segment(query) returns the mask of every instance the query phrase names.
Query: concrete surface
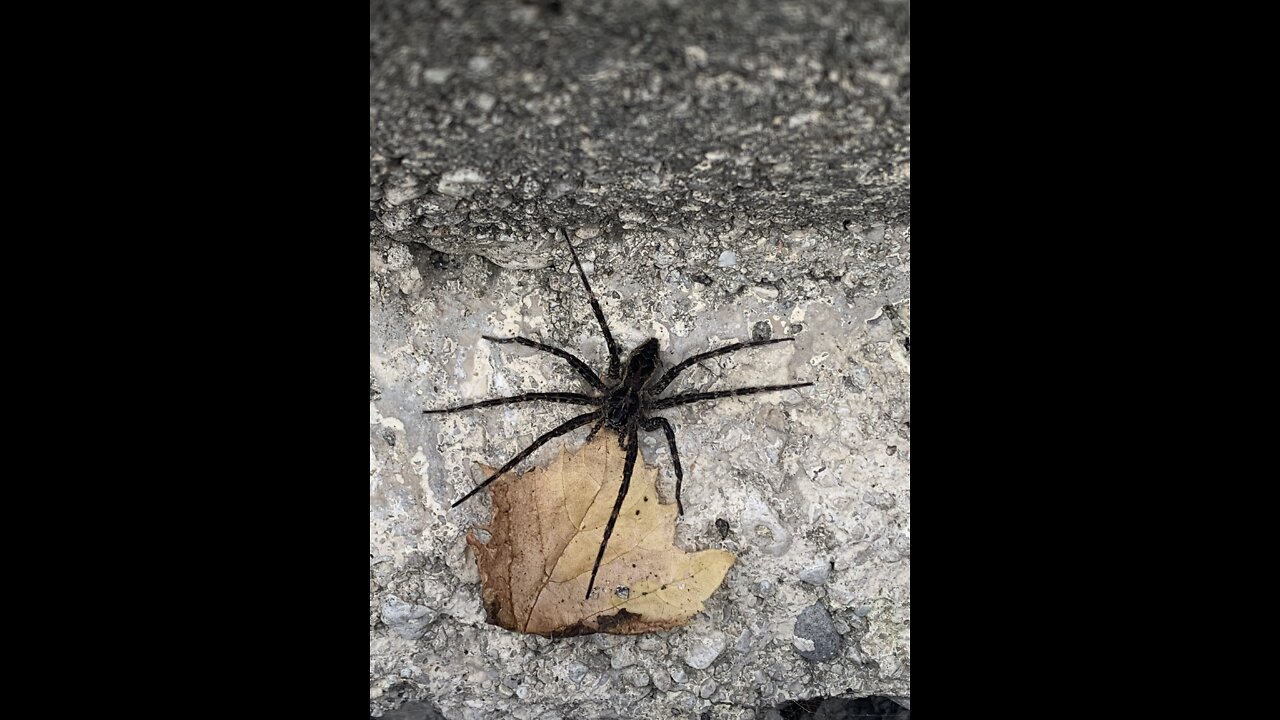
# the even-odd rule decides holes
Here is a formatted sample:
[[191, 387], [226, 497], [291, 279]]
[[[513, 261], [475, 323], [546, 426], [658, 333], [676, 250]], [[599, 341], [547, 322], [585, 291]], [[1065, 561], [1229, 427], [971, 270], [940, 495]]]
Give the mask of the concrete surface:
[[[643, 2], [370, 3], [370, 714], [426, 707], [448, 718], [773, 717], [785, 703], [814, 697], [910, 696], [910, 76], [909, 3]], [[675, 391], [811, 380], [815, 387], [688, 406], [665, 413], [675, 425], [686, 474], [678, 541], [689, 550], [724, 547], [740, 557], [704, 613], [686, 628], [641, 637], [590, 636], [556, 640], [516, 635], [484, 623], [474, 559], [466, 549], [465, 530], [488, 519], [487, 496], [448, 508], [478, 480], [474, 462], [501, 463], [574, 410], [563, 404], [498, 408], [427, 418], [421, 409], [533, 390], [586, 390], [561, 360], [526, 349], [485, 343], [481, 334], [522, 334], [571, 350], [602, 372], [605, 346], [555, 228], [570, 232], [620, 343], [627, 349], [656, 336], [669, 362], [737, 340], [794, 335], [798, 341], [719, 358], [685, 373]], [[646, 461], [661, 467], [668, 500], [674, 481], [664, 444], [651, 435], [641, 444]], [[554, 441], [531, 459], [540, 464], [560, 449]]]

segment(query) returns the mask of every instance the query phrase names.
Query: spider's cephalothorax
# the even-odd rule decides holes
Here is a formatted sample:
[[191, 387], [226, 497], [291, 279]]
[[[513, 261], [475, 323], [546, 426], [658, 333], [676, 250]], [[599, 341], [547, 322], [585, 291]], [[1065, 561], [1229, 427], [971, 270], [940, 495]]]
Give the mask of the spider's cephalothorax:
[[489, 477], [452, 505], [457, 506], [509, 471], [547, 442], [581, 427], [592, 425], [591, 436], [604, 426], [617, 433], [620, 444], [626, 453], [622, 482], [595, 561], [587, 589], [588, 598], [629, 487], [638, 452], [638, 431], [664, 431], [676, 478], [676, 498], [679, 514], [684, 514], [680, 495], [683, 476], [672, 425], [663, 417], [651, 416], [652, 412], [706, 400], [810, 386], [809, 382], [679, 394], [662, 398], [658, 397], [682, 371], [701, 361], [750, 347], [794, 340], [787, 338], [737, 343], [693, 356], [673, 366], [656, 379], [652, 379], [661, 367], [658, 340], [648, 339], [630, 353], [624, 365], [599, 303], [591, 288], [573, 247], [565, 236], [574, 265], [583, 283], [595, 316], [602, 330], [611, 357], [606, 375], [611, 381], [607, 384], [579, 358], [570, 353], [523, 337], [501, 338], [482, 336], [487, 340], [499, 343], [515, 343], [531, 347], [564, 359], [597, 394], [593, 395], [570, 392], [540, 392], [483, 401], [455, 407], [423, 411], [431, 414], [533, 401], [543, 401], [595, 406], [593, 410], [570, 419], [538, 438]]

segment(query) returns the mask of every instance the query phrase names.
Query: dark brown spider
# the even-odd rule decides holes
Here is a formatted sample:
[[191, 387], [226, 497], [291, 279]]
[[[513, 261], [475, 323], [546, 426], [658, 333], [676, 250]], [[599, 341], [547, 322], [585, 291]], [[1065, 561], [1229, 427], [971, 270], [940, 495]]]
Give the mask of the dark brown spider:
[[680, 394], [663, 398], [658, 397], [680, 373], [698, 362], [746, 348], [795, 340], [791, 337], [736, 343], [693, 356], [673, 366], [654, 381], [649, 382], [660, 367], [658, 340], [648, 339], [628, 355], [625, 365], [621, 362], [619, 349], [610, 331], [596, 296], [591, 288], [567, 234], [565, 240], [607, 344], [610, 360], [606, 383], [580, 359], [571, 353], [523, 337], [501, 338], [482, 336], [486, 340], [498, 343], [516, 343], [549, 353], [565, 360], [599, 395], [562, 392], [539, 392], [482, 401], [450, 408], [425, 410], [426, 415], [534, 401], [545, 401], [595, 406], [599, 409], [574, 417], [541, 436], [450, 507], [456, 507], [517, 465], [544, 444], [557, 437], [594, 422], [588, 440], [604, 426], [616, 432], [621, 446], [626, 453], [623, 479], [594, 564], [587, 590], [588, 598], [629, 487], [638, 449], [637, 430], [663, 431], [666, 436], [676, 478], [676, 498], [679, 514], [684, 514], [680, 494], [683, 475], [672, 425], [664, 417], [649, 417], [652, 412], [700, 401], [811, 386], [810, 382]]

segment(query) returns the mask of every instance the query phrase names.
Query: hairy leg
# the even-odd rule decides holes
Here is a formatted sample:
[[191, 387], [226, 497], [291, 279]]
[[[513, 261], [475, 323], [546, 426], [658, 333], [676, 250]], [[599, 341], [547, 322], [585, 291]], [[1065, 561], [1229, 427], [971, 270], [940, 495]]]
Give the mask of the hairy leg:
[[592, 309], [600, 325], [607, 344], [610, 360], [608, 376], [617, 379], [620, 375], [620, 355], [618, 347], [610, 331], [599, 303], [597, 297], [591, 288], [577, 256], [575, 250], [566, 233], [561, 230], [572, 257], [574, 264], [587, 292]]
[[514, 467], [544, 444], [549, 441], [595, 420], [602, 415], [599, 410], [577, 416], [569, 420], [538, 438], [530, 445], [510, 460], [488, 478], [460, 499], [453, 503], [450, 507], [456, 507], [467, 500], [496, 479]]
[[652, 410], [659, 410], [695, 402], [733, 396], [746, 395], [804, 387], [813, 385], [812, 381], [793, 384], [741, 388], [729, 390], [681, 394], [652, 401], [649, 407]]
[[663, 430], [666, 436], [676, 478], [676, 497], [679, 515], [683, 515], [683, 508], [681, 498], [681, 490], [683, 474], [677, 448], [674, 430], [671, 424], [663, 417], [653, 417], [644, 421], [641, 426], [645, 431]]
[[622, 505], [628, 490], [637, 456], [638, 446], [635, 429], [629, 434], [622, 482], [609, 520], [605, 529], [603, 539], [594, 564], [586, 593], [586, 599], [590, 599], [591, 591], [610, 538], [613, 531]]
[[656, 395], [660, 393], [682, 372], [700, 361], [752, 347], [760, 346], [783, 342], [793, 342], [794, 338], [789, 337], [767, 340], [736, 343], [690, 357], [669, 369], [649, 389], [650, 395]]
[[599, 419], [590, 431], [585, 442], [589, 443], [603, 426], [605, 421], [604, 415], [602, 414]]
[[527, 393], [522, 395], [491, 399], [454, 407], [429, 410], [424, 410], [423, 414], [436, 414], [453, 412], [471, 409], [535, 401], [543, 401], [587, 405], [598, 405], [602, 403], [603, 399], [576, 393]]
[[593, 387], [602, 392], [606, 391], [606, 386], [598, 376], [580, 359], [567, 351], [540, 343], [530, 339], [522, 337], [500, 338], [486, 335], [481, 337], [489, 341], [502, 344], [515, 343], [534, 348], [561, 358], [567, 361], [576, 372]]

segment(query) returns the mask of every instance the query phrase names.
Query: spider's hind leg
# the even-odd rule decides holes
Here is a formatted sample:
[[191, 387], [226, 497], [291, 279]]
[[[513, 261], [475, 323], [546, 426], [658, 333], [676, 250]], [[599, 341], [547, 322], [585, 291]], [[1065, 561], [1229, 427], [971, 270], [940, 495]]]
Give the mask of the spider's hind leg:
[[424, 410], [423, 414], [435, 414], [448, 413], [472, 409], [507, 405], [535, 401], [543, 401], [587, 405], [599, 405], [602, 401], [598, 398], [576, 393], [542, 392], [544, 393], [527, 393], [517, 396], [490, 399], [468, 404], [446, 408]]
[[536, 439], [533, 443], [515, 456], [485, 480], [461, 498], [453, 503], [450, 507], [456, 507], [473, 496], [485, 487], [514, 467], [544, 444], [553, 439], [591, 422], [602, 416], [602, 412], [598, 410], [574, 417]]
[[590, 431], [586, 439], [586, 443], [590, 443], [594, 437], [603, 426], [605, 419], [603, 414]]
[[661, 417], [653, 417], [644, 421], [641, 427], [646, 431], [663, 430], [666, 436], [676, 478], [675, 493], [679, 515], [683, 515], [683, 508], [681, 498], [681, 490], [683, 474], [676, 443], [674, 430], [669, 421]]
[[622, 482], [609, 520], [605, 528], [604, 535], [593, 567], [585, 598], [590, 599], [591, 591], [610, 538], [616, 524], [618, 516], [628, 490], [637, 457], [638, 447], [635, 430], [633, 428], [629, 435]]

